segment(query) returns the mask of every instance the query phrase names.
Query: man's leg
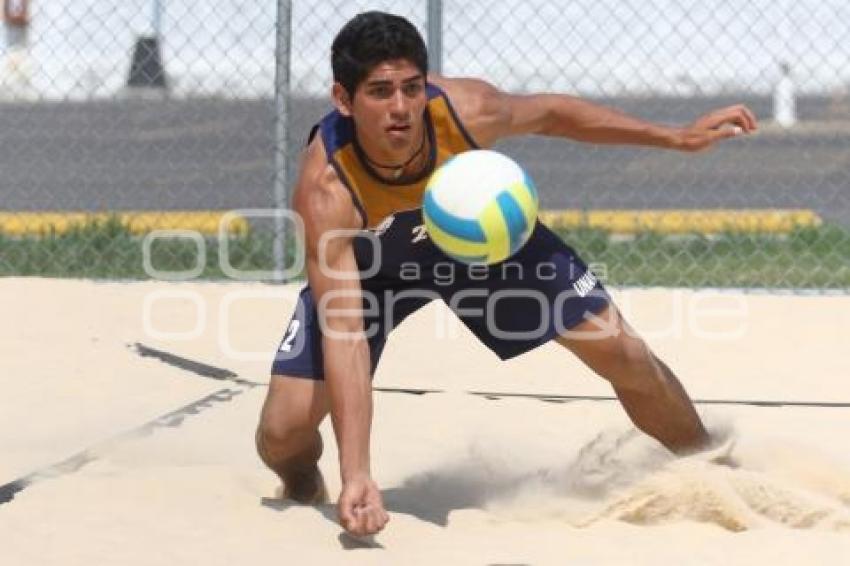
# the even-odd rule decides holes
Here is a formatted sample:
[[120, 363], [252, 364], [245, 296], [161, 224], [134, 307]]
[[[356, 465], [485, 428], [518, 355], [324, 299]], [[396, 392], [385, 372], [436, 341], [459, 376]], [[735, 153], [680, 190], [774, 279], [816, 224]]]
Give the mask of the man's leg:
[[[589, 319], [570, 330], [566, 336], [559, 336], [554, 339], [578, 356], [586, 365], [611, 383], [617, 396], [634, 424], [641, 430], [656, 439], [673, 452], [681, 454], [698, 450], [707, 446], [709, 437], [694, 407], [682, 385], [669, 368], [651, 352], [648, 346], [629, 326], [613, 304], [597, 315], [599, 320]], [[590, 339], [580, 339], [579, 334], [587, 335], [592, 333], [598, 335]]]
[[278, 474], [283, 483], [285, 497], [304, 503], [315, 503], [324, 502], [326, 495], [323, 479], [317, 465], [323, 446], [318, 426], [330, 409], [324, 381], [275, 375], [271, 379], [266, 399], [263, 406], [256, 435], [257, 452], [266, 465]]

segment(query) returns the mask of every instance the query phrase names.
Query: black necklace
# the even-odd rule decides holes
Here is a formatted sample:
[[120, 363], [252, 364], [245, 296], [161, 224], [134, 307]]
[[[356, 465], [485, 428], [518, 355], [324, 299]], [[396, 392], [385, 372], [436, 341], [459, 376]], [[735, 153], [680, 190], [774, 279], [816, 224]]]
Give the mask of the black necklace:
[[422, 140], [419, 147], [404, 163], [397, 165], [388, 165], [379, 163], [370, 158], [364, 149], [361, 152], [366, 161], [374, 168], [388, 169], [392, 169], [392, 177], [394, 180], [400, 178], [405, 168], [409, 165], [422, 153], [425, 146], [426, 137], [426, 133], [423, 128]]

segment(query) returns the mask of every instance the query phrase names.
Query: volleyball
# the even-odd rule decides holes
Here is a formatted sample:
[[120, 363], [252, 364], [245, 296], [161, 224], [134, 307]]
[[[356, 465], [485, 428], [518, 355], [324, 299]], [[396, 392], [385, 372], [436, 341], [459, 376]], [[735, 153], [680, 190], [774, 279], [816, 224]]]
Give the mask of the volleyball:
[[538, 196], [533, 182], [520, 165], [506, 155], [490, 150], [472, 150], [454, 156], [435, 171], [425, 189], [422, 211], [424, 223], [431, 239], [446, 255], [459, 261], [472, 264], [494, 264], [507, 259], [521, 249], [530, 236], [536, 221], [538, 209]]

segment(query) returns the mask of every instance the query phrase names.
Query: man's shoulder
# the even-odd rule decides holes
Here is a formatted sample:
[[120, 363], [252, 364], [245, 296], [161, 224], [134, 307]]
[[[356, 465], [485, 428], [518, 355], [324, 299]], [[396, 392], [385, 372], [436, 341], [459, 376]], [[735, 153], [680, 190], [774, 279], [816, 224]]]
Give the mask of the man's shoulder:
[[348, 191], [340, 179], [336, 170], [328, 160], [322, 137], [316, 136], [307, 147], [302, 164], [294, 196], [294, 206], [305, 221], [316, 221], [344, 225], [360, 223], [357, 214]]
[[296, 193], [296, 203], [317, 199], [325, 199], [336, 193], [339, 179], [336, 172], [328, 159], [324, 142], [321, 136], [313, 136], [305, 151], [299, 174]]
[[498, 92], [490, 83], [480, 79], [463, 77], [459, 78], [450, 78], [438, 75], [429, 75], [428, 82], [434, 85], [444, 92], [446, 96], [459, 111], [463, 108], [467, 112], [478, 109], [488, 96]]
[[436, 75], [429, 75], [429, 81], [441, 89], [449, 100], [460, 120], [470, 131], [475, 139], [485, 146], [494, 142], [499, 136], [493, 133], [499, 129], [494, 127], [508, 118], [505, 112], [504, 93], [487, 81], [475, 78], [449, 78]]
[[327, 155], [331, 155], [352, 141], [354, 133], [353, 125], [351, 119], [344, 116], [337, 110], [333, 109], [326, 114], [310, 129], [309, 142], [312, 143], [316, 137], [322, 140], [324, 149]]

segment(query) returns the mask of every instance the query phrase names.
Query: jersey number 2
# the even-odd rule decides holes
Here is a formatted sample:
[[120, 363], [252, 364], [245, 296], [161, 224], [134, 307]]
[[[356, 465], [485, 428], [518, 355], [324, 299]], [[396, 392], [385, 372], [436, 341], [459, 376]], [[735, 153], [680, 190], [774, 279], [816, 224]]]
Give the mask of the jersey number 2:
[[286, 352], [290, 352], [292, 349], [292, 345], [300, 327], [300, 320], [293, 320], [290, 324], [288, 328], [283, 341], [279, 349], [281, 351]]

